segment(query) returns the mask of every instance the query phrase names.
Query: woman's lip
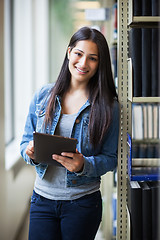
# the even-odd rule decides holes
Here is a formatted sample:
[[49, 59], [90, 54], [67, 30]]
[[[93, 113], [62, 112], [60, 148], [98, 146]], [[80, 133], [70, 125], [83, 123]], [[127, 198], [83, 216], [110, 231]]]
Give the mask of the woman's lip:
[[77, 67], [75, 68], [81, 73], [87, 73], [89, 71], [85, 71]]

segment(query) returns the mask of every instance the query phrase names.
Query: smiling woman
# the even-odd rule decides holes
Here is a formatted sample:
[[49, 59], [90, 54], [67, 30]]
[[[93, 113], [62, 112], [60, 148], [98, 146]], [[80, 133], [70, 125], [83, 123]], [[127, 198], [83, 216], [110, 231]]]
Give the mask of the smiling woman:
[[87, 86], [88, 82], [89, 82], [90, 78], [92, 78], [96, 72], [98, 67], [98, 50], [97, 45], [93, 42], [89, 40], [84, 40], [86, 41], [81, 40], [83, 41], [79, 41], [73, 49], [69, 47], [68, 49], [69, 69], [71, 73], [71, 84], [74, 84], [76, 81], [80, 80], [82, 85], [82, 81], [83, 81], [83, 85]]
[[[31, 103], [21, 144], [21, 153], [25, 161], [36, 167], [36, 179], [32, 199], [31, 197], [30, 219], [29, 240], [40, 239], [54, 239], [72, 240], [76, 239], [93, 240], [99, 227], [102, 216], [102, 202], [100, 188], [101, 176], [107, 172], [112, 171], [117, 167], [117, 155], [119, 124], [119, 109], [117, 96], [112, 75], [110, 58], [108, 46], [105, 38], [102, 33], [95, 29], [87, 27], [83, 27], [73, 35], [67, 48], [65, 58], [59, 75], [55, 85], [51, 84], [44, 87], [36, 93]], [[59, 162], [60, 166], [55, 166], [36, 163], [35, 159], [33, 137], [33, 131], [57, 135], [74, 138], [78, 139], [75, 153], [69, 152], [63, 152], [59, 155], [52, 153], [52, 160]], [[41, 230], [43, 226], [43, 233]]]

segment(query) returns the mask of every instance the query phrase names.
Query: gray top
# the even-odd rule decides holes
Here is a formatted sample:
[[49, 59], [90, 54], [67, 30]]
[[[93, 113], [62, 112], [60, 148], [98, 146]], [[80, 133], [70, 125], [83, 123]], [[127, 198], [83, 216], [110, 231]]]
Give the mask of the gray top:
[[[41, 179], [36, 173], [36, 178], [34, 188], [35, 192], [41, 195], [46, 198], [54, 200], [71, 200], [79, 198], [87, 194], [89, 194], [99, 190], [100, 186], [100, 182], [87, 184], [76, 187], [70, 188], [66, 187], [66, 180], [67, 172], [66, 168], [59, 166], [48, 166], [46, 173], [43, 179]], [[56, 129], [55, 133], [56, 135], [60, 135], [66, 137], [70, 137], [72, 131], [73, 123], [77, 114], [62, 114], [59, 122]]]

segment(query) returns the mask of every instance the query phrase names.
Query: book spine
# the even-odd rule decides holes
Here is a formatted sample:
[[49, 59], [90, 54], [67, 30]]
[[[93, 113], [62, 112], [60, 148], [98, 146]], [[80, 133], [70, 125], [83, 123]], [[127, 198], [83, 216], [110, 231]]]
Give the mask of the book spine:
[[130, 40], [129, 41], [129, 54], [132, 59], [133, 73], [133, 95], [134, 97], [138, 97], [142, 96], [142, 57], [141, 53], [142, 49], [142, 43], [141, 28], [134, 28], [130, 30], [129, 35]]
[[152, 10], [151, 5], [151, 0], [142, 0], [142, 16], [151, 16], [152, 13], [151, 8]]
[[133, 16], [141, 16], [142, 14], [142, 0], [134, 0], [133, 3]]
[[160, 7], [159, 0], [153, 0], [151, 1], [152, 5], [152, 16], [159, 16], [160, 14]]
[[142, 97], [147, 97], [151, 96], [151, 29], [147, 28], [142, 28]]
[[128, 195], [128, 208], [130, 213], [131, 223], [131, 239], [134, 240], [142, 240], [142, 203], [141, 205], [142, 199], [142, 195], [141, 188], [132, 188], [131, 183], [128, 179], [128, 189], [127, 187]]
[[158, 38], [158, 31], [160, 31], [156, 28], [152, 28], [151, 32], [152, 36], [152, 45], [151, 54], [152, 52], [151, 61], [151, 67], [152, 65], [151, 74], [152, 83], [151, 86], [151, 96], [153, 97], [157, 97], [158, 95], [158, 66], [159, 62], [158, 64], [158, 56], [159, 52], [158, 50], [159, 48], [158, 43], [159, 45]]
[[139, 182], [140, 185], [142, 189], [142, 239], [145, 240], [151, 240], [152, 238], [152, 201], [151, 190], [147, 183], [148, 182]]

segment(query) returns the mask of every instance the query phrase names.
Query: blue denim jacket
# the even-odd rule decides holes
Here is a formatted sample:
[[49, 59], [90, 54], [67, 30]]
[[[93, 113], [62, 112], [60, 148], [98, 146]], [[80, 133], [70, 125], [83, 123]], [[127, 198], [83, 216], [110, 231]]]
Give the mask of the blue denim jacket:
[[[83, 154], [85, 161], [83, 171], [80, 173], [76, 173], [67, 171], [67, 186], [70, 187], [77, 186], [88, 183], [100, 181], [101, 176], [107, 172], [112, 171], [116, 168], [117, 164], [117, 149], [118, 145], [119, 123], [119, 108], [117, 100], [114, 104], [113, 117], [112, 122], [105, 136], [101, 145], [94, 149], [90, 143], [89, 139], [88, 130], [89, 119], [90, 109], [90, 103], [88, 99], [87, 101], [81, 108], [77, 114], [71, 133], [71, 137], [78, 139], [77, 148], [78, 151]], [[29, 164], [34, 165], [38, 174], [40, 178], [43, 178], [48, 166], [44, 164], [39, 164], [37, 165], [33, 163], [32, 159], [30, 159], [26, 153], [26, 148], [29, 142], [29, 141], [33, 140], [33, 131], [54, 134], [61, 112], [61, 98], [57, 95], [56, 102], [56, 108], [51, 129], [47, 128], [45, 130], [43, 123], [45, 115], [45, 111], [49, 97], [51, 88], [53, 87], [53, 84], [49, 84], [44, 86], [40, 91], [36, 92], [31, 102], [25, 126], [24, 132], [20, 146], [21, 154], [25, 161]]]

